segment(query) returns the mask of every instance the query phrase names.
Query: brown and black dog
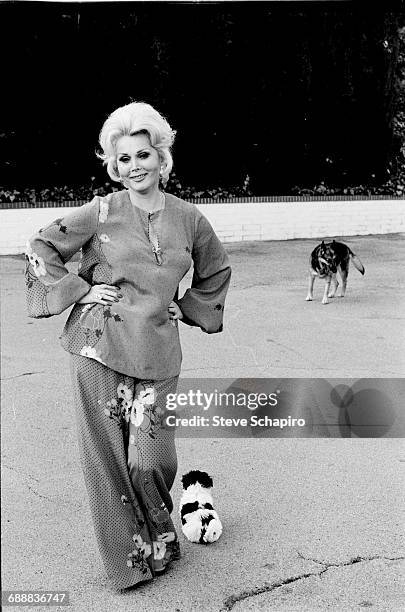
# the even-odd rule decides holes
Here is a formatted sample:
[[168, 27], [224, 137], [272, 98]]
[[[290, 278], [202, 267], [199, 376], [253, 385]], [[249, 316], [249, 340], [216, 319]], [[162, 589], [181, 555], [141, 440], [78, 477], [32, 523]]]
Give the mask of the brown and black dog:
[[[343, 243], [334, 241], [326, 243], [323, 241], [313, 250], [310, 257], [310, 272], [308, 292], [306, 300], [310, 302], [313, 298], [313, 286], [316, 277], [325, 279], [325, 288], [322, 303], [328, 305], [328, 298], [334, 298], [338, 285], [336, 274], [338, 270], [342, 281], [342, 287], [339, 297], [345, 297], [350, 259], [358, 271], [363, 275], [365, 273], [365, 269], [359, 258], [354, 254], [348, 246]], [[331, 290], [332, 281], [333, 285]]]

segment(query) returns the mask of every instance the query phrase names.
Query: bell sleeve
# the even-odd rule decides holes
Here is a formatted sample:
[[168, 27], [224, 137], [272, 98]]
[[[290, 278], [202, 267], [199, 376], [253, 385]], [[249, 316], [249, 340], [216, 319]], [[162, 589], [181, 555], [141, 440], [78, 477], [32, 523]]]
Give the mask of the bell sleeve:
[[207, 333], [217, 333], [223, 330], [223, 318], [225, 299], [230, 284], [231, 270], [227, 254], [223, 246], [206, 217], [198, 211], [195, 236], [192, 252], [194, 269], [191, 288], [187, 289], [182, 298], [176, 300], [183, 314], [183, 322], [191, 326], [197, 326]]
[[72, 257], [93, 235], [97, 230], [100, 204], [96, 196], [92, 201], [74, 210], [63, 217], [55, 220], [30, 238], [27, 243], [26, 254], [26, 263], [27, 307], [29, 317], [40, 318], [59, 314], [87, 294], [91, 287], [84, 279], [68, 270], [65, 265]]

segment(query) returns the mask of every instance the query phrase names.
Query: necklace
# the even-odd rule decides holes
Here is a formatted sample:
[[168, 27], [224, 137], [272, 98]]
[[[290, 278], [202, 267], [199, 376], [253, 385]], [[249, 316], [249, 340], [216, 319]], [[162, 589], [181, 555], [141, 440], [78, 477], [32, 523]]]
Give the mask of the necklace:
[[[148, 239], [151, 244], [157, 265], [162, 265], [163, 261], [162, 256], [162, 252], [157, 231], [152, 222], [152, 216], [155, 212], [148, 212], [148, 224], [147, 231]], [[156, 210], [160, 210], [163, 208], [165, 196], [161, 191], [160, 193], [161, 207]]]
[[165, 195], [163, 192], [159, 191], [159, 200], [157, 205], [156, 208], [155, 208], [151, 210], [146, 207], [142, 206], [139, 205], [132, 200], [132, 194], [128, 191], [131, 203], [131, 205], [137, 209], [138, 209], [150, 214], [158, 211], [164, 208], [165, 204]]

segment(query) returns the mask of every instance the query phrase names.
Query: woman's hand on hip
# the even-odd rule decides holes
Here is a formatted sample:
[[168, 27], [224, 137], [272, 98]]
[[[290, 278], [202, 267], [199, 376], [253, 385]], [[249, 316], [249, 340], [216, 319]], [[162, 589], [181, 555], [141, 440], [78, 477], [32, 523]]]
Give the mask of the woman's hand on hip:
[[80, 304], [98, 303], [104, 305], [110, 305], [119, 301], [123, 297], [121, 293], [119, 293], [120, 289], [119, 287], [109, 285], [105, 284], [101, 284], [92, 286], [88, 293], [76, 302]]
[[173, 325], [175, 324], [175, 320], [181, 319], [183, 318], [183, 314], [178, 304], [173, 301], [172, 301], [169, 306], [168, 308], [169, 318]]

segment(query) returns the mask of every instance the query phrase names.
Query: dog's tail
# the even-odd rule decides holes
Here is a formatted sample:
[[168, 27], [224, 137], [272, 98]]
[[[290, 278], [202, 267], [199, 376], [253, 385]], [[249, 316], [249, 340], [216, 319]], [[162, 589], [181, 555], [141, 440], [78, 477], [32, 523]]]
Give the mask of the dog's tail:
[[356, 269], [363, 275], [364, 275], [365, 271], [365, 269], [362, 263], [357, 255], [355, 255], [351, 250], [350, 253], [351, 260]]

